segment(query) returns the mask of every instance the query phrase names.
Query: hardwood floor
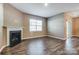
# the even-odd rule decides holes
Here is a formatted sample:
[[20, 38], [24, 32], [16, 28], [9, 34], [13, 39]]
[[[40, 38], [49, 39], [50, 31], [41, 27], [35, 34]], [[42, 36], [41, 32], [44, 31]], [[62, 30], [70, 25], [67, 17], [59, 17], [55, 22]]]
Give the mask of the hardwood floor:
[[74, 37], [70, 38], [69, 37], [66, 41], [64, 40], [57, 39], [48, 37], [43, 37], [41, 38], [29, 39], [21, 42], [21, 43], [11, 48], [10, 47], [6, 47], [2, 52], [1, 54], [4, 55], [73, 55], [76, 54], [74, 55], [79, 54], [79, 38]]

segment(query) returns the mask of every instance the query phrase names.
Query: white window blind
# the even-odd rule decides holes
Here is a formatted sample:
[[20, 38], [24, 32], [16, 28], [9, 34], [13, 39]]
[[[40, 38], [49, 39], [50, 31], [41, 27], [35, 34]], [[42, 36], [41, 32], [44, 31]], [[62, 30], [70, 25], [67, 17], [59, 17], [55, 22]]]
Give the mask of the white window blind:
[[30, 31], [42, 31], [42, 20], [30, 19]]

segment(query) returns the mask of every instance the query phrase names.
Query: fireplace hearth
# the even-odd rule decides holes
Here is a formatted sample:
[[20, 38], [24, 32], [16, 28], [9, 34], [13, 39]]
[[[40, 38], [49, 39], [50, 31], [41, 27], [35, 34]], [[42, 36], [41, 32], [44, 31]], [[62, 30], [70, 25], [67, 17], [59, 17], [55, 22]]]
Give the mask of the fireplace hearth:
[[9, 32], [10, 36], [10, 44], [9, 42], [10, 45], [8, 46], [12, 47], [20, 43], [21, 41], [21, 30], [17, 30], [15, 31], [11, 31]]

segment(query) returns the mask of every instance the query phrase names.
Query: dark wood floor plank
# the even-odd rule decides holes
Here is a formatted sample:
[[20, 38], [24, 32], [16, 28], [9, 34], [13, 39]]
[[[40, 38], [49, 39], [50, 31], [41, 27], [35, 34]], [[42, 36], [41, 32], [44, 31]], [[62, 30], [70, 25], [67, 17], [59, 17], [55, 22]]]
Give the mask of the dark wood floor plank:
[[[21, 43], [11, 48], [10, 47], [6, 47], [2, 52], [2, 55], [69, 55], [76, 54], [74, 55], [79, 54], [79, 38], [75, 37], [70, 38], [72, 39], [62, 40], [48, 37], [43, 37], [41, 38], [29, 39], [21, 42]], [[67, 42], [68, 40], [68, 44]], [[74, 47], [71, 47], [72, 46]]]

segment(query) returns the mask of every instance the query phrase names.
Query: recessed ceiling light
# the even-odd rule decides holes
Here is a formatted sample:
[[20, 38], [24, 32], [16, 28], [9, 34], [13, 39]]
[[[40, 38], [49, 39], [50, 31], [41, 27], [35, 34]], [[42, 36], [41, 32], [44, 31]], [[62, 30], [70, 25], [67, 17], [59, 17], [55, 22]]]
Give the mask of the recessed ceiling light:
[[43, 4], [47, 7], [48, 5], [48, 3]]

